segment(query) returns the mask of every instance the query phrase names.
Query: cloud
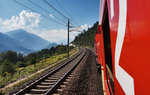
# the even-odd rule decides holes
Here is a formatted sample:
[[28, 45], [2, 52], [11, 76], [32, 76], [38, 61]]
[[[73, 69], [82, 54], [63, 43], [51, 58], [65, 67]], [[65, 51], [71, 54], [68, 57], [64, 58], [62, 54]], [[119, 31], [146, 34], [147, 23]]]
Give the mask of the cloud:
[[[57, 30], [44, 30], [39, 34], [37, 35], [51, 42], [62, 43], [66, 43], [67, 41], [67, 30], [63, 29], [57, 29], [59, 30], [55, 29]], [[71, 32], [70, 35], [70, 41], [72, 41], [75, 37], [76, 36], [78, 35], [78, 32]]]
[[92, 26], [88, 26], [88, 24], [83, 24], [85, 25], [82, 25], [78, 27], [73, 28], [71, 31], [74, 32], [83, 32], [81, 31], [86, 30]]
[[51, 42], [54, 42], [59, 43], [66, 39], [67, 35], [67, 31], [63, 29], [58, 29], [60, 30], [55, 29], [57, 30], [44, 30], [39, 34], [38, 35], [43, 38]]
[[[37, 35], [51, 42], [62, 43], [66, 43], [67, 41], [67, 30], [63, 29], [57, 29], [53, 30], [41, 30], [42, 32]], [[70, 33], [70, 43], [75, 37], [76, 36], [80, 33], [82, 33], [77, 31], [73, 31], [71, 32]], [[90, 27], [86, 24], [84, 25], [82, 25], [80, 29], [81, 31], [86, 30]]]
[[[40, 19], [41, 15], [37, 13], [29, 11], [23, 10], [16, 16], [13, 16], [9, 19], [4, 19], [0, 18], [0, 32], [7, 32], [12, 30], [21, 29], [27, 30], [28, 32], [33, 33], [41, 37], [46, 40], [50, 41], [51, 42], [62, 43], [66, 43], [67, 41], [67, 30], [63, 29], [47, 30], [49, 29], [39, 28]], [[86, 30], [90, 27], [86, 24], [85, 24], [79, 27], [73, 28], [73, 30], [80, 30], [78, 31], [74, 31], [70, 32], [70, 42], [80, 33], [82, 32], [80, 31]], [[49, 14], [51, 18], [53, 18], [55, 17], [51, 14]]]
[[53, 14], [49, 14], [50, 17], [53, 18], [54, 18]]
[[12, 16], [11, 19], [5, 19], [5, 20], [1, 18], [0, 19], [0, 30], [4, 32], [11, 31], [9, 30], [21, 29], [19, 28], [23, 29], [27, 29], [25, 30], [31, 29], [37, 27], [38, 27], [40, 21], [40, 17], [41, 15], [37, 13], [24, 10], [22, 10], [19, 14], [18, 16]]
[[92, 26], [89, 26], [86, 24], [82, 25], [81, 24], [80, 29], [81, 31], [86, 30], [90, 27]]

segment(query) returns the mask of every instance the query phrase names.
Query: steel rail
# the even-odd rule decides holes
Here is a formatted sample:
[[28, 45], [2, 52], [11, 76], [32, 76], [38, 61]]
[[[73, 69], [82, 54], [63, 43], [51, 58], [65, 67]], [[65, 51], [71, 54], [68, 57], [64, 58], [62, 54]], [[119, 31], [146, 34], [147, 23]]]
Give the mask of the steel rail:
[[62, 83], [62, 82], [66, 81], [65, 80], [77, 66], [81, 61], [84, 57], [86, 53], [85, 51], [84, 53], [81, 57], [74, 65], [61, 79], [48, 91], [45, 95], [51, 95], [58, 89], [56, 88], [60, 88], [59, 87]]
[[[23, 89], [22, 89], [18, 92], [12, 95], [22, 95], [26, 93], [31, 90], [31, 89], [35, 87], [43, 81], [47, 79], [48, 79], [48, 77], [52, 75], [63, 68], [64, 67], [71, 62], [77, 58], [84, 53], [85, 53], [85, 50], [78, 53], [78, 54], [69, 60], [65, 63], [61, 65], [57, 68], [44, 76], [32, 83], [28, 86], [27, 86]], [[49, 91], [45, 94], [47, 95], [47, 93], [52, 93], [53, 91], [55, 87], [56, 89], [57, 86], [56, 85], [60, 84], [58, 82], [62, 81], [60, 80], [50, 89], [54, 88], [53, 89], [53, 90], [47, 90]], [[66, 77], [64, 76], [70, 74], [69, 73], [68, 71], [68, 74], [66, 74], [63, 76], [64, 78], [60, 78], [63, 79], [65, 78]], [[73, 70], [69, 70], [70, 72]], [[75, 68], [75, 66], [72, 67]]]

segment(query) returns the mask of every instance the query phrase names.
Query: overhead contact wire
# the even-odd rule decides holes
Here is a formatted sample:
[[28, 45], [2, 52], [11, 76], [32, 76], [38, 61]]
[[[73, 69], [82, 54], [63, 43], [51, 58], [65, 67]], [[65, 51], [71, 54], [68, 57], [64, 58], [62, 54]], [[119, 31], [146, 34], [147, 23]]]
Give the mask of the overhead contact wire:
[[35, 13], [40, 13], [40, 15], [41, 15], [46, 18], [58, 24], [66, 27], [65, 25], [54, 20], [49, 18], [50, 17], [48, 17], [44, 15], [39, 12], [36, 11], [32, 9], [21, 3], [16, 0], [14, 0], [15, 2], [25, 7], [26, 8], [31, 10], [32, 11], [37, 12]]
[[47, 10], [43, 8], [39, 5], [35, 3], [31, 0], [27, 0], [29, 1], [33, 4], [37, 6], [49, 14], [51, 14], [57, 19], [65, 23], [67, 23], [65, 21], [59, 18]]

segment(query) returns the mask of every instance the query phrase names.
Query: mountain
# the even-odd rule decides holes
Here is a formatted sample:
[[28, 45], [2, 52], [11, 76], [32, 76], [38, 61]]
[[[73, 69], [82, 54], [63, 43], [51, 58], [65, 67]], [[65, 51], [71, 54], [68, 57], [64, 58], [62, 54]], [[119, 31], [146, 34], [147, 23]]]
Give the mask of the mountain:
[[0, 33], [0, 52], [3, 52], [8, 50], [12, 50], [18, 52], [27, 53], [31, 52], [31, 51], [25, 48], [19, 44], [20, 42], [4, 34]]
[[49, 45], [44, 48], [45, 49], [50, 49], [51, 47], [55, 47], [59, 44], [54, 43], [50, 43]]
[[30, 50], [37, 50], [35, 51], [40, 50], [42, 49], [50, 44], [49, 42], [34, 34], [30, 33], [27, 32], [27, 31], [20, 29], [18, 30], [16, 30], [8, 32], [6, 34], [11, 37], [19, 41], [20, 41], [21, 45], [26, 48]]

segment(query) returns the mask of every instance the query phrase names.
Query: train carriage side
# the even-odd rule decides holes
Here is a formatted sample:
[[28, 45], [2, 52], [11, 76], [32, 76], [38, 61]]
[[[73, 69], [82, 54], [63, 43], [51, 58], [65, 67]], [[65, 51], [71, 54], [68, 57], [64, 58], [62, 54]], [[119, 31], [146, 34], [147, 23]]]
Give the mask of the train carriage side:
[[100, 14], [99, 27], [98, 31], [96, 35], [99, 33], [99, 37], [95, 37], [97, 42], [100, 42], [100, 47], [97, 49], [101, 52], [97, 52], [98, 58], [102, 60], [98, 62], [101, 63], [101, 67], [103, 79], [103, 88], [104, 94], [111, 95], [109, 94], [122, 95], [149, 95], [150, 75], [149, 77], [150, 69], [149, 71], [150, 63], [149, 56], [150, 52], [149, 48], [150, 48], [150, 15], [150, 0], [143, 0], [145, 1], [137, 0], [100, 0]]

